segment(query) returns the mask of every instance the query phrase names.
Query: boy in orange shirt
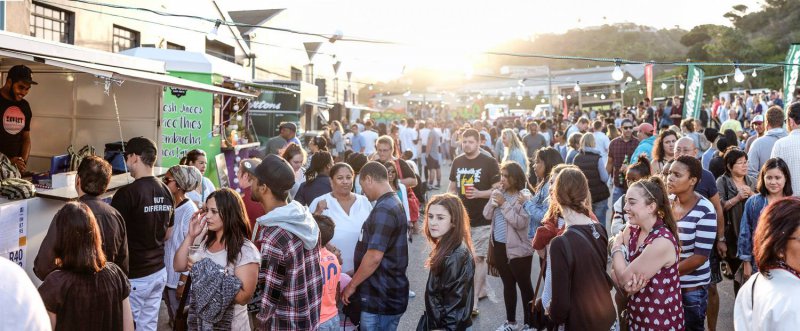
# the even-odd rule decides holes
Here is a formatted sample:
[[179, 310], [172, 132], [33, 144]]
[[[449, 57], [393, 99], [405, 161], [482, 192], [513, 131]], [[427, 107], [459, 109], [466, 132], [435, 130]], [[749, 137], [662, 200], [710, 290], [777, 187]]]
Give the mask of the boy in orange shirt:
[[339, 285], [341, 270], [341, 266], [337, 256], [326, 247], [333, 236], [335, 228], [335, 224], [332, 219], [324, 215], [314, 215], [314, 218], [318, 225], [320, 232], [320, 264], [323, 276], [322, 301], [320, 312], [320, 331], [334, 331], [340, 329], [340, 320], [337, 307], [337, 299], [339, 296]]

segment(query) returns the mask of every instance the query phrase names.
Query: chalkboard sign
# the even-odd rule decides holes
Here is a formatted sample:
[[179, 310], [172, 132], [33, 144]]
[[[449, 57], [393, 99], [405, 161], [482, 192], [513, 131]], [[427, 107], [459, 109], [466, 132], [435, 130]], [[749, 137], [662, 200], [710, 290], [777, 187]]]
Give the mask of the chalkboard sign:
[[215, 160], [217, 169], [217, 173], [219, 181], [220, 187], [218, 188], [228, 188], [230, 187], [228, 174], [228, 170], [226, 160], [224, 154], [219, 154], [215, 156]]

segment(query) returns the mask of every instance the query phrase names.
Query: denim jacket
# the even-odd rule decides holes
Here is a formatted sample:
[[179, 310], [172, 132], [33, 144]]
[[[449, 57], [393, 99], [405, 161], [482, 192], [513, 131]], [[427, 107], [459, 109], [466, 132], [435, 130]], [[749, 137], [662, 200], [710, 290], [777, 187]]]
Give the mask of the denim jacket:
[[549, 180], [543, 184], [540, 190], [536, 192], [532, 199], [525, 203], [524, 207], [530, 217], [530, 223], [528, 235], [529, 239], [533, 238], [536, 232], [536, 230], [541, 224], [545, 215], [549, 208]]
[[768, 202], [766, 197], [760, 194], [752, 196], [746, 201], [740, 224], [739, 238], [737, 248], [737, 255], [740, 260], [751, 263], [755, 271], [757, 270], [753, 260], [753, 237], [757, 222], [760, 215]]

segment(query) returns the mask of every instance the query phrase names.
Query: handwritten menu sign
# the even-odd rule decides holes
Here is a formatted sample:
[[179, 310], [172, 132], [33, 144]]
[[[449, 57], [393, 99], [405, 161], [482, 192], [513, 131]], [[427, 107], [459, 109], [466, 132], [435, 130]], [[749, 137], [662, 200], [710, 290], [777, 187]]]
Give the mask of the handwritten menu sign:
[[27, 236], [27, 201], [19, 201], [17, 202], [11, 202], [0, 206], [0, 256], [5, 257], [25, 269], [25, 259]]

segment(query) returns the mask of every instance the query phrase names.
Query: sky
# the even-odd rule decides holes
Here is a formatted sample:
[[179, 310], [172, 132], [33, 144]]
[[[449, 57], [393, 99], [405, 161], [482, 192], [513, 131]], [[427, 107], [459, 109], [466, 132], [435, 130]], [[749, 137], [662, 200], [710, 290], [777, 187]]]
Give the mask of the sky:
[[[731, 24], [723, 16], [733, 5], [745, 4], [753, 11], [761, 7], [759, 0], [683, 0], [661, 1], [637, 0], [565, 0], [553, 1], [531, 0], [461, 0], [414, 0], [392, 1], [358, 0], [280, 0], [274, 1], [224, 0], [224, 5], [230, 10], [285, 8], [280, 27], [326, 34], [341, 30], [345, 37], [387, 40], [404, 44], [387, 46], [350, 42], [327, 44], [321, 51], [336, 53], [347, 71], [351, 71], [361, 79], [376, 80], [393, 79], [400, 75], [403, 69], [424, 68], [435, 68], [442, 71], [462, 74], [486, 58], [481, 52], [505, 41], [516, 39], [528, 39], [538, 34], [565, 32], [570, 29], [626, 22], [662, 28], [680, 27], [687, 30], [699, 24]], [[307, 41], [322, 41], [317, 38], [297, 35], [298, 46]]]

